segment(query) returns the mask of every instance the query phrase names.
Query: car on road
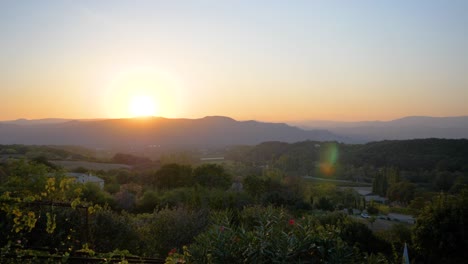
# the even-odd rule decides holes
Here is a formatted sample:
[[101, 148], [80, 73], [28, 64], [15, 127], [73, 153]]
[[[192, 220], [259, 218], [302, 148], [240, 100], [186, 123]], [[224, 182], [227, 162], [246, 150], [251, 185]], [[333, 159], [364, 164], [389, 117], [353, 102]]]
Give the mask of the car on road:
[[361, 213], [361, 217], [364, 218], [370, 218], [370, 216], [366, 213]]

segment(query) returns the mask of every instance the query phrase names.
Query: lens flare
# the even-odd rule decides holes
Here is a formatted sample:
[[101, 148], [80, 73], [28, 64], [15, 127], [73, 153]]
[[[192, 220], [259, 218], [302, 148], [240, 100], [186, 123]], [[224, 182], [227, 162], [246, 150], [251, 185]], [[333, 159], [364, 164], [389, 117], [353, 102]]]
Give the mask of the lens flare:
[[336, 170], [336, 164], [338, 160], [339, 155], [338, 152], [338, 148], [336, 144], [328, 144], [324, 150], [321, 154], [321, 161], [319, 167], [321, 173], [327, 176], [330, 176], [334, 174]]

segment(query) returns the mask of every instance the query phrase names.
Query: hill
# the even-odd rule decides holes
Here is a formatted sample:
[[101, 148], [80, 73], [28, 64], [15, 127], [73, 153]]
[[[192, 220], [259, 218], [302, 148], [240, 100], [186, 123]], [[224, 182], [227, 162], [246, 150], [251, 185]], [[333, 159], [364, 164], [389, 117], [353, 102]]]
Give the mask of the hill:
[[452, 117], [438, 117], [416, 116], [411, 116], [389, 121], [342, 122], [328, 121], [313, 121], [293, 122], [289, 123], [306, 129], [325, 129], [337, 134], [346, 136], [353, 139], [357, 143], [361, 143], [373, 141], [386, 140], [419, 139], [417, 138], [446, 138], [451, 139], [468, 138], [468, 116]]
[[46, 123], [24, 120], [20, 122], [0, 122], [0, 144], [27, 144], [56, 145], [78, 145], [94, 147], [127, 146], [149, 146], [165, 148], [190, 147], [220, 147], [239, 144], [256, 144], [266, 141], [274, 141], [293, 142], [307, 140], [315, 140], [319, 141], [332, 140], [342, 141], [347, 139], [335, 135], [326, 130], [305, 130], [282, 123], [269, 123], [253, 121], [237, 121], [228, 117], [212, 116], [199, 119], [173, 119], [152, 117], [144, 118], [96, 120], [76, 120], [60, 122]]

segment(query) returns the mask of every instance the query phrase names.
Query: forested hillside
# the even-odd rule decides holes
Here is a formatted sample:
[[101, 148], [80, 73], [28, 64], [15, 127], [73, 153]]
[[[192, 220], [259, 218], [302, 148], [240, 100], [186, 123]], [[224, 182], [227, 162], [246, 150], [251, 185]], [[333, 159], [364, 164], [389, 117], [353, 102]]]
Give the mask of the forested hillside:
[[[414, 140], [402, 140], [373, 142], [365, 144], [346, 144], [334, 142], [325, 142], [307, 141], [289, 144], [280, 142], [267, 142], [254, 146], [238, 146], [230, 148], [226, 154], [226, 158], [245, 164], [253, 164], [259, 166], [267, 166], [280, 169], [290, 175], [307, 176], [329, 177], [353, 180], [362, 180], [371, 182], [379, 172], [379, 168], [395, 168], [411, 181], [420, 182], [431, 182], [441, 173], [447, 174], [452, 182], [459, 176], [465, 175], [468, 171], [468, 139], [416, 139]], [[324, 168], [332, 169], [333, 173], [327, 172]]]

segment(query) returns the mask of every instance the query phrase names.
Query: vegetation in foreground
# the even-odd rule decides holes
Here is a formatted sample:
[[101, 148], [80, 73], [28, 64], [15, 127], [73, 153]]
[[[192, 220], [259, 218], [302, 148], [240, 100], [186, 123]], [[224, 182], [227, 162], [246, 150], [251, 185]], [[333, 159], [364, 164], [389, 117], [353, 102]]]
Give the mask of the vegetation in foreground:
[[[187, 164], [164, 164], [156, 170], [115, 170], [95, 173], [106, 180], [104, 190], [93, 184], [78, 184], [64, 176], [64, 171], [43, 159], [10, 161], [0, 166], [1, 261], [17, 263], [46, 259], [67, 261], [77, 257], [104, 259], [137, 260], [136, 256], [164, 260], [170, 263], [317, 263], [400, 263], [404, 242], [408, 244], [411, 260], [416, 263], [460, 263], [466, 256], [467, 241], [465, 217], [468, 211], [468, 192], [463, 178], [449, 183], [434, 178], [434, 185], [426, 185], [410, 181], [399, 167], [375, 169], [376, 173], [373, 177], [373, 191], [387, 196], [398, 207], [365, 202], [354, 190], [328, 183], [306, 182], [300, 177], [288, 176], [283, 170], [271, 165], [258, 172], [257, 167], [236, 162], [223, 165], [205, 164], [194, 167]], [[393, 224], [389, 229], [373, 232], [369, 229], [379, 215], [396, 209], [412, 211], [418, 219], [415, 225]], [[352, 209], [366, 210], [372, 217], [358, 221]], [[436, 188], [445, 184], [445, 192], [435, 192]], [[329, 151], [318, 159], [327, 160]], [[452, 171], [462, 175], [464, 171]]]

